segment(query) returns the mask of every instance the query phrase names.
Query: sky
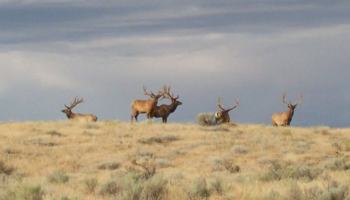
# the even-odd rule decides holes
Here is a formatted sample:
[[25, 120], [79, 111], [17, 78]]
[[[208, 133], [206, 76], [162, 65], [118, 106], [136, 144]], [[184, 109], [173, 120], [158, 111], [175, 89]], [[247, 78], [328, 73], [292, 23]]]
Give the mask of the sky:
[[[194, 122], [198, 113], [215, 111], [218, 96], [222, 97], [227, 108], [234, 104], [234, 99], [239, 98], [241, 107], [231, 113], [231, 118], [238, 123], [255, 123], [270, 124], [272, 112], [286, 111], [286, 106], [282, 104], [282, 94], [286, 93], [289, 100], [295, 102], [302, 93], [305, 101], [297, 107], [292, 124], [298, 126], [317, 126], [350, 127], [350, 93], [348, 88], [350, 71], [350, 1], [342, 0], [263, 0], [113, 0], [0, 0], [0, 121], [64, 120], [66, 117], [59, 111], [76, 96], [84, 97], [85, 102], [77, 107], [76, 111], [82, 113], [95, 113], [101, 120], [130, 120], [130, 105], [133, 99], [146, 99], [142, 90], [143, 85], [155, 92], [165, 84], [171, 85], [173, 92], [179, 95], [183, 104], [168, 120], [175, 122]], [[166, 99], [159, 104], [169, 103]]]

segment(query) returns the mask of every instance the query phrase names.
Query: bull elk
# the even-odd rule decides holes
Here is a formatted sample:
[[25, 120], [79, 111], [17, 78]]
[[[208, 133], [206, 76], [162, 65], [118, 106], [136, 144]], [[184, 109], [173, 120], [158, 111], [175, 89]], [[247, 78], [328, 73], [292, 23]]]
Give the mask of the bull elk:
[[154, 110], [157, 104], [159, 99], [162, 97], [164, 97], [164, 89], [163, 91], [159, 90], [157, 94], [155, 94], [151, 91], [152, 92], [147, 92], [147, 90], [145, 86], [143, 86], [144, 94], [145, 95], [151, 97], [147, 100], [134, 100], [131, 105], [131, 122], [133, 122], [134, 117], [137, 122], [138, 115], [141, 114], [145, 113], [147, 115], [147, 119], [151, 119], [153, 115]]
[[72, 120], [88, 122], [95, 122], [97, 121], [97, 117], [95, 115], [91, 114], [85, 114], [75, 113], [71, 110], [76, 106], [84, 101], [83, 98], [79, 98], [77, 97], [72, 101], [69, 106], [65, 105], [65, 109], [62, 110], [63, 113], [65, 113], [68, 119]]
[[292, 120], [294, 113], [295, 108], [296, 110], [297, 105], [302, 103], [303, 101], [303, 95], [300, 95], [300, 98], [298, 103], [294, 104], [290, 101], [291, 102], [287, 102], [286, 98], [286, 94], [284, 94], [282, 98], [282, 100], [283, 104], [287, 105], [288, 109], [289, 110], [284, 112], [274, 113], [272, 116], [272, 125], [275, 126], [290, 126], [290, 124]]
[[228, 109], [225, 109], [222, 103], [222, 102], [221, 98], [218, 98], [218, 102], [217, 107], [218, 105], [218, 110], [219, 111], [215, 112], [215, 118], [216, 124], [225, 123], [229, 123], [230, 121], [230, 119], [229, 112], [237, 108], [240, 104], [239, 100], [237, 98], [235, 101], [235, 105], [232, 107]]
[[182, 105], [182, 102], [178, 101], [179, 97], [179, 95], [178, 94], [175, 98], [174, 95], [175, 94], [170, 93], [170, 87], [164, 87], [164, 96], [170, 100], [171, 100], [171, 104], [169, 105], [163, 104], [159, 106], [156, 106], [153, 115], [153, 117], [158, 118], [162, 118], [162, 122], [165, 123], [167, 123], [167, 118], [168, 120], [169, 115], [175, 111], [179, 105]]

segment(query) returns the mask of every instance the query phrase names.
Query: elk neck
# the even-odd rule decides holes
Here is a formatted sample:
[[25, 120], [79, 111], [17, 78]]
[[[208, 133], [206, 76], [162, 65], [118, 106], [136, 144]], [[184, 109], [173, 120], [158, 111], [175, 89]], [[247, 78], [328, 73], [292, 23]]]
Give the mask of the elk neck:
[[288, 112], [289, 119], [291, 119], [293, 117], [294, 113], [294, 109], [290, 108], [289, 108], [287, 112]]
[[75, 114], [71, 111], [70, 111], [66, 113], [67, 117], [68, 118], [70, 118], [68, 119], [74, 118]]

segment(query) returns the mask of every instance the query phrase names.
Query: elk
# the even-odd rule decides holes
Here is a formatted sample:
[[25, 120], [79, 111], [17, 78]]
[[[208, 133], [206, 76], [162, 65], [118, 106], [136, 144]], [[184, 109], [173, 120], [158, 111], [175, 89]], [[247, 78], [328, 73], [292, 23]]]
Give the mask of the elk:
[[287, 102], [286, 98], [286, 94], [284, 94], [282, 98], [282, 100], [283, 104], [287, 105], [288, 109], [289, 110], [284, 112], [274, 113], [272, 116], [272, 125], [275, 126], [290, 126], [290, 124], [292, 120], [294, 113], [295, 108], [296, 110], [297, 105], [302, 103], [303, 101], [303, 95], [300, 95], [300, 99], [298, 103], [294, 104], [290, 101], [291, 102]]
[[235, 101], [235, 105], [232, 107], [228, 109], [225, 109], [222, 103], [222, 101], [220, 97], [219, 96], [217, 107], [218, 105], [218, 110], [219, 111], [215, 112], [215, 118], [216, 124], [225, 123], [229, 123], [230, 121], [230, 119], [229, 112], [237, 108], [240, 104], [239, 100], [237, 98]]
[[145, 86], [143, 86], [144, 94], [145, 95], [151, 97], [147, 100], [134, 100], [131, 105], [131, 122], [133, 122], [134, 117], [137, 122], [138, 115], [141, 114], [145, 113], [147, 115], [147, 119], [151, 119], [154, 111], [159, 99], [162, 97], [164, 97], [164, 88], [162, 92], [161, 90], [156, 94], [155, 94], [151, 91], [152, 92], [147, 92], [147, 90]]
[[171, 104], [169, 105], [163, 104], [159, 106], [156, 106], [153, 115], [153, 117], [158, 118], [162, 118], [162, 122], [165, 123], [167, 123], [167, 118], [168, 120], [169, 115], [175, 111], [179, 105], [182, 105], [182, 102], [178, 101], [179, 97], [179, 95], [178, 94], [175, 98], [174, 95], [175, 94], [170, 93], [170, 86], [168, 87], [164, 87], [164, 96], [170, 100], [171, 100]]
[[69, 106], [65, 105], [65, 109], [62, 110], [63, 113], [65, 113], [68, 119], [77, 121], [86, 122], [95, 122], [97, 121], [97, 117], [95, 115], [91, 114], [85, 114], [75, 113], [71, 110], [76, 106], [84, 101], [83, 98], [74, 97], [76, 98], [71, 102]]

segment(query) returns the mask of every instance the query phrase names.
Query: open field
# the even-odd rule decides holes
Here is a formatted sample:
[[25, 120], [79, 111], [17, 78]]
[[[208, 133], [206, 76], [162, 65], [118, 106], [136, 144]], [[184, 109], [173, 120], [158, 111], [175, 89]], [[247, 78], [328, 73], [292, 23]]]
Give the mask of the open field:
[[350, 129], [333, 129], [326, 127], [304, 128], [277, 128], [260, 125], [226, 125], [214, 127], [203, 127], [193, 124], [132, 124], [124, 122], [105, 121], [87, 124], [67, 122], [47, 122], [5, 123], [0, 125], [0, 200], [11, 199], [52, 200], [123, 199], [155, 199], [293, 199], [313, 199], [336, 200], [349, 198], [350, 172]]

